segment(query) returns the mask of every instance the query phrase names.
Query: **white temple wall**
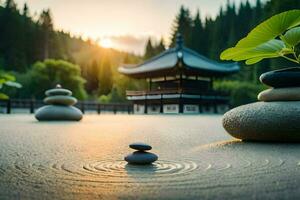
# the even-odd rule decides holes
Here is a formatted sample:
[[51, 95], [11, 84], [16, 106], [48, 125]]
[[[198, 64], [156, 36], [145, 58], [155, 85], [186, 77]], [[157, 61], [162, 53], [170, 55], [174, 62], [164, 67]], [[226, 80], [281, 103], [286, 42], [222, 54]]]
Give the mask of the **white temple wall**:
[[160, 112], [160, 105], [148, 105], [147, 110], [149, 114], [159, 114]]
[[[183, 113], [186, 114], [200, 114], [199, 105], [191, 104], [184, 104], [183, 107]], [[163, 113], [168, 114], [178, 114], [179, 112], [179, 104], [166, 104], [164, 105], [163, 106]], [[147, 113], [150, 114], [160, 114], [160, 105], [148, 105], [147, 108]], [[134, 113], [137, 114], [144, 114], [145, 112], [145, 105], [139, 104], [135, 104], [133, 105]], [[214, 106], [212, 105], [203, 105], [202, 108], [202, 113], [205, 114], [215, 114]], [[225, 104], [221, 104], [216, 106], [217, 112], [219, 114], [223, 114], [229, 110], [229, 106]]]
[[202, 107], [203, 113], [209, 114], [213, 114], [214, 112], [214, 106], [212, 105], [206, 105]]
[[195, 114], [199, 113], [199, 107], [198, 105], [186, 104], [188, 105], [184, 105], [183, 108], [183, 113], [190, 114]]
[[223, 105], [218, 105], [217, 108], [218, 113], [223, 114], [229, 110], [230, 110], [229, 106], [225, 104], [221, 104]]
[[179, 113], [179, 105], [177, 104], [165, 104], [167, 105], [163, 105], [163, 113], [170, 114], [175, 114]]
[[134, 104], [133, 106], [134, 114], [144, 114], [145, 110], [145, 106], [143, 105], [138, 104]]

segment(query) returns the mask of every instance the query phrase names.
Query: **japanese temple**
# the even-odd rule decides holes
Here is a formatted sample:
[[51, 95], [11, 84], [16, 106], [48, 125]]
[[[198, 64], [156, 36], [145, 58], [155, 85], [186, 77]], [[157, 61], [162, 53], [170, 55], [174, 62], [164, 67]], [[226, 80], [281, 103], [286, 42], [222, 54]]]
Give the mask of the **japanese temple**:
[[236, 63], [220, 63], [209, 59], [184, 46], [182, 37], [178, 34], [177, 39], [176, 46], [167, 50], [156, 56], [140, 64], [133, 66], [123, 66], [119, 67], [119, 72], [130, 77], [138, 79], [146, 79], [149, 83], [149, 88], [142, 91], [126, 91], [127, 99], [133, 101], [134, 107], [134, 113], [194, 113], [223, 113], [229, 109], [229, 97], [225, 94], [219, 91], [213, 90], [213, 79], [218, 78], [233, 74], [239, 71], [241, 67]]

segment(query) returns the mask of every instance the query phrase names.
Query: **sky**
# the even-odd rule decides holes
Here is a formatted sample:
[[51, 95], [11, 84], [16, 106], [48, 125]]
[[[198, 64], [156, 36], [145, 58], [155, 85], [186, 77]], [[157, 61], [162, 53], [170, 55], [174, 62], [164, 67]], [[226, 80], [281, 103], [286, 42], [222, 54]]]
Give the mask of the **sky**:
[[[142, 54], [147, 40], [150, 36], [158, 41], [162, 36], [167, 44], [170, 38], [172, 23], [182, 4], [190, 9], [193, 16], [199, 8], [202, 18], [209, 16], [214, 17], [218, 12], [221, 6], [226, 4], [227, 0], [83, 0], [14, 0], [21, 8], [26, 1], [32, 15], [38, 15], [42, 9], [50, 8], [52, 15], [55, 29], [67, 31], [77, 36], [79, 35], [85, 38], [90, 38], [96, 41], [102, 46], [108, 48], [114, 48], [125, 51]], [[247, 0], [230, 0], [239, 3]], [[251, 4], [257, 0], [250, 0]]]

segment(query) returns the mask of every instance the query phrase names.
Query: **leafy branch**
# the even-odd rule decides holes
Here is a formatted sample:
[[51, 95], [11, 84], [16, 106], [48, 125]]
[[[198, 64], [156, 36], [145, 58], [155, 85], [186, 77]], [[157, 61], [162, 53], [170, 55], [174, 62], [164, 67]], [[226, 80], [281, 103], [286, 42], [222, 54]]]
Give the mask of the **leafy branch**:
[[[4, 86], [19, 88], [23, 87], [20, 85], [22, 84], [17, 83], [15, 78], [14, 76], [3, 71], [0, 71], [0, 91], [2, 90]], [[1, 92], [0, 93], [0, 99], [8, 99], [9, 97], [5, 94]]]
[[226, 60], [241, 61], [245, 60], [247, 65], [254, 64], [263, 60], [264, 59], [280, 57], [284, 58], [290, 61], [295, 63], [300, 64], [300, 54], [297, 55], [296, 48], [300, 43], [300, 10], [291, 10], [279, 14], [272, 17], [263, 22], [253, 29], [246, 37], [242, 39], [237, 43], [235, 47], [229, 48], [222, 52], [220, 57], [222, 60]]

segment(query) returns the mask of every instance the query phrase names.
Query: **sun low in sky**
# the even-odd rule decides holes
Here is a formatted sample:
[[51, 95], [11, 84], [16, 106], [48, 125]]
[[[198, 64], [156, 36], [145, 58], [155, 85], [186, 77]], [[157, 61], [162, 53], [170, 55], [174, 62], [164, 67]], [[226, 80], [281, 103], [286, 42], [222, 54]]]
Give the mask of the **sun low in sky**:
[[[55, 28], [71, 32], [74, 35], [80, 35], [86, 38], [90, 38], [98, 41], [101, 46], [107, 48], [115, 48], [126, 51], [138, 53], [143, 53], [146, 41], [150, 36], [158, 40], [162, 37], [168, 42], [170, 38], [172, 23], [182, 4], [191, 10], [193, 15], [199, 9], [202, 17], [209, 16], [214, 17], [218, 12], [221, 6], [226, 4], [227, 0], [87, 0], [83, 1], [79, 0], [15, 0], [20, 7], [26, 2], [29, 6], [31, 14], [38, 13], [43, 9], [50, 8], [54, 22]], [[239, 3], [245, 0], [230, 0]], [[256, 0], [250, 0], [253, 4]]]
[[99, 45], [103, 47], [104, 48], [111, 48], [115, 47], [114, 43], [113, 42], [109, 37], [104, 37], [106, 38], [102, 38], [99, 42]]

